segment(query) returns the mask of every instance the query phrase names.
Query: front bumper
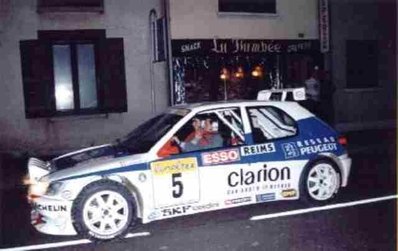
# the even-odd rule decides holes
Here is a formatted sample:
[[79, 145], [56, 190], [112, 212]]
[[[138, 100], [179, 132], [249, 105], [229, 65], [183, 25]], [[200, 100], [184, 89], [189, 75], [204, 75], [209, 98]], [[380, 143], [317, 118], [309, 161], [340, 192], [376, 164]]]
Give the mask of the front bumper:
[[49, 197], [41, 197], [32, 199], [31, 204], [32, 208], [31, 213], [31, 222], [34, 227], [40, 232], [47, 234], [54, 235], [77, 235], [72, 223], [71, 211], [72, 207], [72, 201], [60, 200], [56, 200]]

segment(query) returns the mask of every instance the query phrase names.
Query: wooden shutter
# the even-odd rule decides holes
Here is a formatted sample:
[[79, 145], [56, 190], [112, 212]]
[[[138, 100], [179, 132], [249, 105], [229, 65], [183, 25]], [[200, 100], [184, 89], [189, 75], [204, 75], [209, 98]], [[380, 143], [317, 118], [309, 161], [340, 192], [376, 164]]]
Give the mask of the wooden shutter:
[[55, 110], [54, 107], [54, 90], [52, 64], [51, 51], [49, 46], [37, 40], [27, 40], [23, 41], [20, 41], [20, 47], [22, 70], [23, 87], [24, 91], [25, 105], [25, 112], [26, 118], [43, 117], [51, 116]]
[[100, 41], [99, 50], [100, 51], [98, 60], [100, 72], [99, 86], [100, 102], [100, 106], [101, 112], [107, 113], [112, 112], [127, 112], [127, 96], [126, 91], [125, 68], [124, 58], [123, 39], [121, 38], [111, 38]]

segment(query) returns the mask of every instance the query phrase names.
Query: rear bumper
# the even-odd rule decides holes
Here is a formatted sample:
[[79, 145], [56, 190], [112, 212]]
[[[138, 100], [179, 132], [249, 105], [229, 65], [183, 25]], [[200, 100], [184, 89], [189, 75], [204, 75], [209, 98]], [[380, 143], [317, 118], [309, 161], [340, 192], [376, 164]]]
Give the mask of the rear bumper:
[[31, 223], [36, 230], [43, 233], [53, 235], [76, 235], [77, 233], [73, 227], [71, 215], [72, 201], [64, 201], [56, 200], [46, 197], [40, 197], [32, 200], [31, 204], [32, 208], [31, 213]]
[[346, 187], [348, 183], [350, 172], [351, 171], [352, 159], [347, 155], [349, 154], [345, 154], [338, 157], [340, 164], [341, 173], [342, 177], [342, 182], [341, 186], [344, 187]]

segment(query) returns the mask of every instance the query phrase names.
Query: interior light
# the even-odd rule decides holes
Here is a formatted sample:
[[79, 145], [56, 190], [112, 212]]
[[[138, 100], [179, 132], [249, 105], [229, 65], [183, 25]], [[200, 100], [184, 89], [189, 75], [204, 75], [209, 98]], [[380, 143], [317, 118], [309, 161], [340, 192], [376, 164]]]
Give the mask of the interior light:
[[238, 67], [238, 69], [235, 73], [234, 76], [237, 78], [243, 78], [244, 76], [244, 72], [242, 67]]
[[252, 76], [255, 77], [261, 77], [263, 74], [262, 68], [260, 66], [256, 66], [252, 72]]
[[220, 79], [225, 80], [227, 80], [229, 77], [229, 73], [227, 69], [226, 68], [222, 68], [221, 72]]

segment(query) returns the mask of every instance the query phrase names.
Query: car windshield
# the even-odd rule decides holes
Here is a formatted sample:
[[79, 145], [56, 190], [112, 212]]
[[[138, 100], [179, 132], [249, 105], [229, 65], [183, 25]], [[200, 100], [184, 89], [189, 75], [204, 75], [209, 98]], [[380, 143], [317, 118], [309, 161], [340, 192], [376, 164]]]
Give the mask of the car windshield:
[[139, 126], [122, 139], [117, 141], [117, 145], [127, 148], [130, 153], [143, 153], [148, 152], [153, 145], [157, 142], [179, 121], [189, 112], [189, 110], [183, 109], [175, 109], [162, 114], [156, 116], [150, 119]]

